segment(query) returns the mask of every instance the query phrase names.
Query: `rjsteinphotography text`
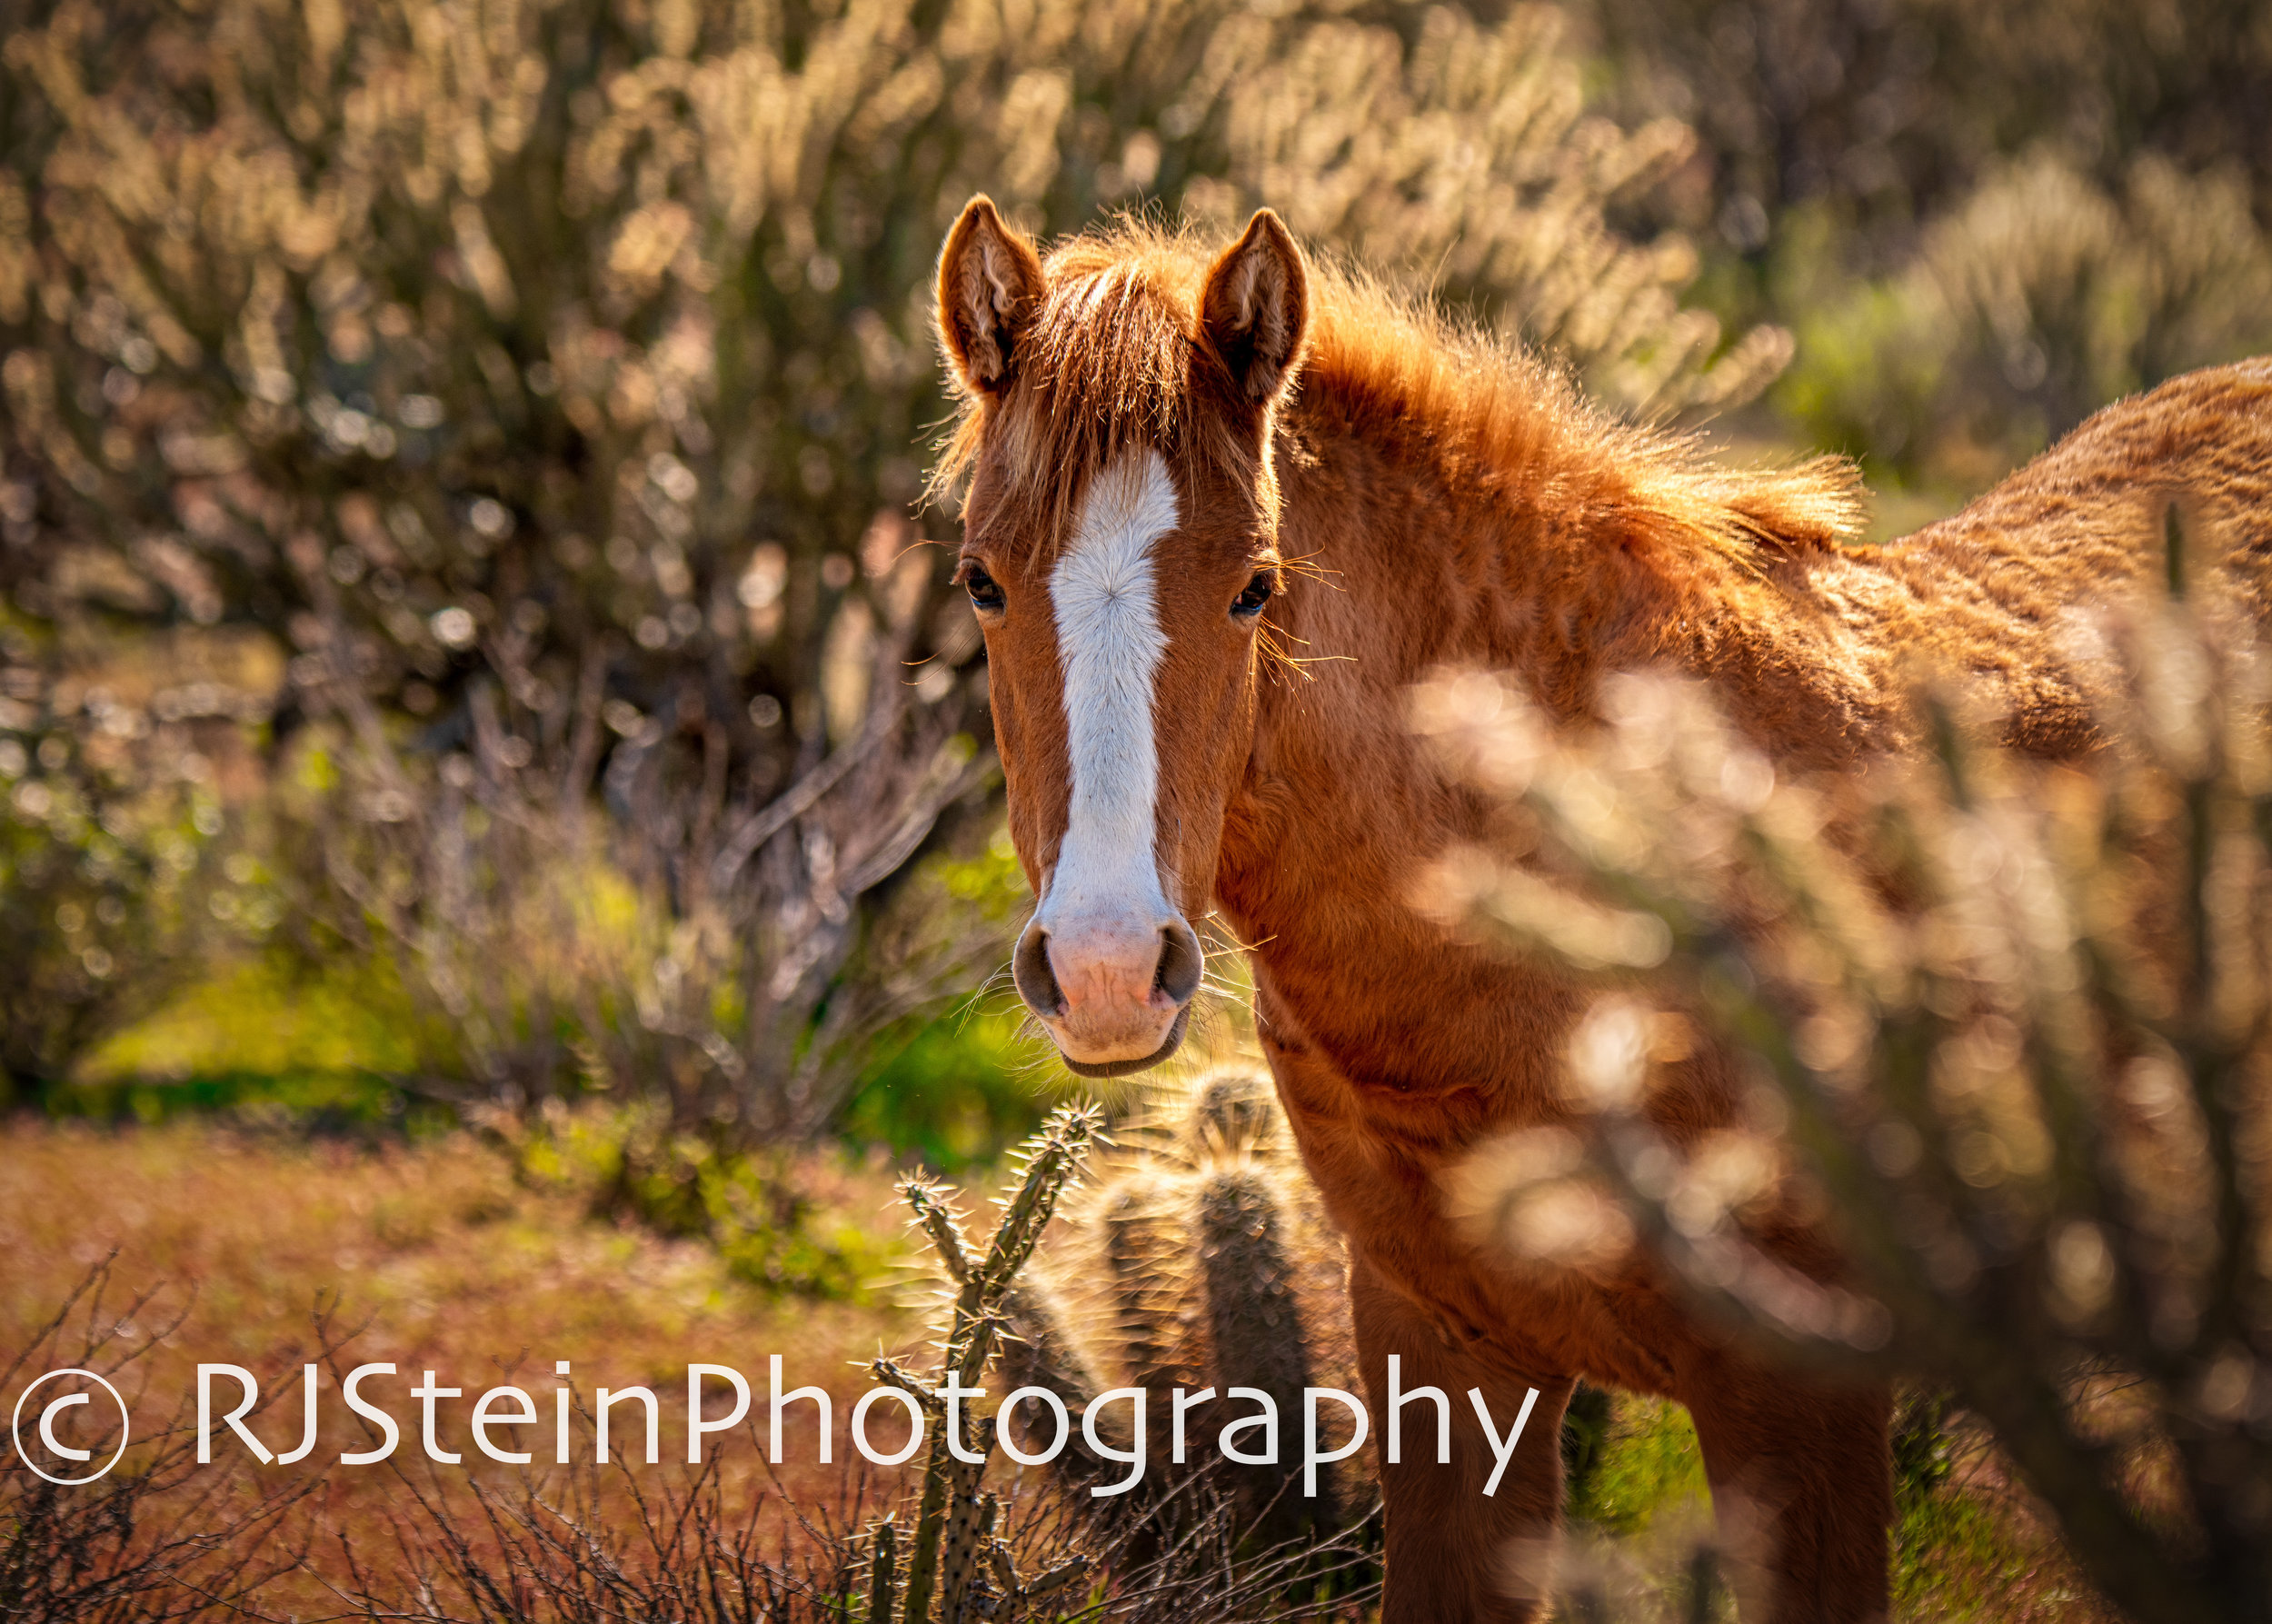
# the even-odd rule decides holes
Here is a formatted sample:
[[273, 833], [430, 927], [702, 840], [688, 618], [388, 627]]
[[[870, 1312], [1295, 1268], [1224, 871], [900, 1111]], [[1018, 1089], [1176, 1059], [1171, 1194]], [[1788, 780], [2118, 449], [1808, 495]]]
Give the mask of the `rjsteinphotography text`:
[[[1083, 1443], [1101, 1459], [1126, 1463], [1126, 1476], [1089, 1489], [1095, 1498], [1124, 1494], [1141, 1483], [1147, 1469], [1147, 1406], [1164, 1398], [1171, 1463], [1211, 1448], [1236, 1465], [1278, 1465], [1281, 1459], [1281, 1417], [1277, 1400], [1261, 1388], [1116, 1389], [1098, 1394], [1075, 1412], [1050, 1388], [1028, 1385], [1003, 1394], [991, 1419], [996, 1448], [1021, 1466], [1046, 1466], [1066, 1450], [1077, 1424]], [[572, 1415], [580, 1410], [569, 1360], [557, 1361], [548, 1418], [529, 1389], [506, 1383], [470, 1395], [424, 1370], [414, 1386], [394, 1362], [362, 1363], [340, 1378], [340, 1397], [364, 1426], [364, 1446], [339, 1451], [341, 1465], [369, 1466], [393, 1458], [411, 1430], [428, 1460], [449, 1466], [464, 1461], [463, 1443], [501, 1464], [528, 1465], [536, 1460], [535, 1429], [550, 1420], [552, 1462], [573, 1462]], [[687, 1462], [702, 1464], [705, 1439], [751, 1423], [753, 1403], [764, 1414], [768, 1460], [778, 1465], [786, 1458], [785, 1423], [797, 1412], [818, 1423], [818, 1461], [832, 1462], [836, 1400], [819, 1385], [784, 1389], [783, 1358], [772, 1355], [764, 1397], [732, 1365], [697, 1362], [687, 1365], [683, 1430]], [[231, 1437], [263, 1464], [291, 1465], [312, 1457], [323, 1442], [319, 1411], [320, 1366], [302, 1369], [302, 1437], [290, 1450], [276, 1451], [245, 1423], [261, 1399], [259, 1378], [239, 1364], [200, 1363], [196, 1381], [198, 1460], [208, 1463]], [[598, 1387], [588, 1405], [594, 1460], [659, 1463], [663, 1458], [664, 1401], [652, 1387]], [[1370, 1434], [1370, 1413], [1361, 1398], [1341, 1389], [1304, 1387], [1298, 1421], [1303, 1495], [1318, 1494], [1318, 1468], [1354, 1456]], [[861, 1396], [849, 1409], [849, 1440], [861, 1457], [881, 1467], [903, 1464], [924, 1445], [929, 1418], [916, 1394], [880, 1385]], [[1391, 1464], [1402, 1461], [1404, 1411], [1418, 1404], [1421, 1448], [1432, 1430], [1436, 1462], [1450, 1464], [1453, 1399], [1440, 1387], [1403, 1388], [1400, 1357], [1390, 1355], [1383, 1452]], [[1504, 1430], [1480, 1388], [1464, 1394], [1494, 1452], [1494, 1466], [1480, 1492], [1494, 1496], [1540, 1395], [1532, 1387]], [[962, 1406], [989, 1399], [988, 1388], [963, 1386], [950, 1370], [938, 1390], [954, 1457], [978, 1465], [986, 1456], [967, 1446]], [[1218, 1399], [1242, 1403], [1245, 1411], [1220, 1427], [1199, 1422]], [[1041, 1419], [1037, 1435], [1016, 1423], [1026, 1409]], [[729, 1394], [730, 1408], [713, 1416], [712, 1401]]]

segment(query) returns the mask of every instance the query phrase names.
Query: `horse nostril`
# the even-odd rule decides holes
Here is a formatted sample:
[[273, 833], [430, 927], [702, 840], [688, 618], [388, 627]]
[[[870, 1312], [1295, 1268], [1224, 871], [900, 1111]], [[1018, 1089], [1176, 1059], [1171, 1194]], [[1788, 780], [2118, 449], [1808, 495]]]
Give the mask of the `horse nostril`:
[[1065, 1012], [1065, 1001], [1048, 953], [1048, 932], [1036, 925], [1031, 925], [1021, 933], [1013, 954], [1012, 966], [1013, 982], [1022, 999], [1037, 1014], [1057, 1019]]
[[1180, 920], [1161, 930], [1162, 948], [1154, 980], [1155, 990], [1165, 991], [1177, 1005], [1187, 1003], [1198, 991], [1203, 968], [1203, 954], [1193, 931]]

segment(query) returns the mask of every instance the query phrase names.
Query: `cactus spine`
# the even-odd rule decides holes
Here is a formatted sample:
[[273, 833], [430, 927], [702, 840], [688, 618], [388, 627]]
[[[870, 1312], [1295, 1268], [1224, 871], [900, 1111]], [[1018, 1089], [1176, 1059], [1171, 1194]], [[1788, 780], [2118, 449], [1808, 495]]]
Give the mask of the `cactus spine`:
[[[903, 1624], [958, 1624], [995, 1611], [1001, 1599], [1059, 1588], [1086, 1571], [1086, 1558], [1076, 1557], [1029, 1582], [1019, 1576], [1005, 1546], [992, 1534], [1000, 1507], [980, 1486], [991, 1448], [969, 1406], [959, 1409], [959, 1444], [976, 1460], [958, 1460], [952, 1452], [942, 1387], [882, 1357], [872, 1367], [879, 1379], [915, 1396], [932, 1426], [922, 1490], [904, 1585], [896, 1582], [897, 1536], [888, 1520], [878, 1524], [871, 1597], [871, 1624], [886, 1624], [902, 1606]], [[957, 1291], [944, 1340], [942, 1374], [952, 1373], [963, 1387], [978, 1387], [1002, 1346], [1008, 1300], [1059, 1201], [1081, 1169], [1098, 1124], [1091, 1108], [1065, 1108], [1051, 1114], [1043, 1131], [1022, 1148], [1023, 1174], [983, 1255], [975, 1258], [943, 1190], [923, 1180], [910, 1180], [900, 1191]]]

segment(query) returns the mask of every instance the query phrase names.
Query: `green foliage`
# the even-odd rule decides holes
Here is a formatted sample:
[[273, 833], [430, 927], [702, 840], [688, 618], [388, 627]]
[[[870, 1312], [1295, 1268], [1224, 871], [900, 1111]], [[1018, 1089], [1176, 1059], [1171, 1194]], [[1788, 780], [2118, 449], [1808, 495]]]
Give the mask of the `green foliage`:
[[1699, 1445], [1686, 1410], [1667, 1400], [1621, 1393], [1614, 1397], [1609, 1422], [1589, 1470], [1573, 1487], [1569, 1508], [1571, 1518], [1622, 1537], [1642, 1533], [1665, 1511], [1709, 1499]]
[[1784, 257], [1807, 271], [1787, 275], [1786, 307], [1799, 313], [1799, 360], [1774, 394], [1775, 404], [1807, 438], [1971, 484], [1986, 483], [2108, 401], [2195, 367], [2242, 359], [2272, 347], [2272, 235], [2256, 224], [2244, 176], [2223, 169], [2189, 174], [2159, 154], [2143, 154], [2109, 187], [2056, 155], [2043, 153], [1991, 169], [1960, 205], [1923, 232], [1913, 258], [1896, 274], [1858, 284], [1838, 275], [1839, 244], [1818, 207], [1791, 230]]
[[510, 1130], [519, 1175], [537, 1185], [569, 1188], [583, 1194], [595, 1218], [633, 1221], [663, 1234], [706, 1242], [734, 1274], [757, 1287], [824, 1300], [856, 1300], [869, 1292], [902, 1256], [894, 1238], [878, 1232], [872, 1214], [844, 1203], [847, 1191], [832, 1188], [825, 1158], [796, 1160], [783, 1152], [742, 1152], [679, 1131], [651, 1105], [619, 1108], [549, 1109], [529, 1124]]
[[448, 1031], [420, 1026], [420, 1011], [384, 961], [332, 951], [309, 963], [297, 952], [275, 949], [223, 961], [89, 1053], [74, 1076], [83, 1085], [241, 1075], [404, 1078], [446, 1067]]
[[1609, 1390], [1582, 1380], [1576, 1384], [1564, 1412], [1560, 1439], [1566, 1516], [1577, 1516], [1576, 1507], [1589, 1494], [1591, 1477], [1606, 1457], [1617, 1415], [1615, 1395]]
[[853, 1142], [888, 1145], [895, 1158], [949, 1171], [993, 1163], [1013, 1144], [1037, 1128], [1050, 1103], [1035, 1073], [1033, 1041], [1025, 1035], [1022, 1015], [954, 1011], [928, 1022], [853, 1092], [836, 1125], [840, 1134]]
[[0, 941], [7, 944], [6, 974], [0, 978], [0, 1087], [45, 1088], [63, 1079], [92, 1047], [160, 999], [192, 970], [199, 947], [237, 926], [257, 932], [274, 921], [257, 910], [237, 912], [237, 855], [223, 874], [214, 844], [224, 825], [212, 766], [179, 718], [158, 723], [105, 687], [69, 673], [54, 641], [34, 639], [0, 606]]
[[[1902, 1505], [1895, 1534], [1895, 1556], [1890, 1578], [1897, 1603], [1952, 1620], [1999, 1618], [2004, 1587], [2027, 1576], [2028, 1554], [2008, 1549], [2006, 1529], [1989, 1508], [1973, 1498], [1952, 1494], [1928, 1496]], [[1964, 1583], [1952, 1586], [1946, 1579], [1952, 1571], [1963, 1574]]]
[[2111, 1616], [2088, 1588], [2027, 1499], [2010, 1487], [1975, 1425], [1959, 1417], [1945, 1391], [1911, 1388], [1898, 1406], [1893, 1441], [1897, 1515], [1890, 1576], [1894, 1603], [1908, 1616], [1953, 1621], [2007, 1620], [2021, 1616], [2067, 1618]]
[[[78, 1087], [50, 1091], [50, 1110], [99, 1116], [233, 1108], [259, 1100], [329, 1122], [343, 1111], [358, 1121], [401, 1118], [405, 1087], [443, 1087], [463, 1071], [463, 1024], [445, 1021], [402, 982], [402, 960], [333, 940], [225, 960], [91, 1049], [72, 1073]], [[1002, 1009], [976, 1013], [967, 999], [942, 1013], [912, 1017], [860, 1046], [852, 1061], [865, 1068], [835, 1126], [852, 1144], [886, 1146], [894, 1157], [949, 1171], [990, 1163], [1037, 1127], [1048, 1106], [1020, 1016]], [[572, 930], [524, 943], [490, 986], [518, 1002], [523, 1025], [552, 975], [563, 989], [573, 981], [555, 969], [584, 942], [622, 953], [643, 945], [641, 900], [618, 877], [601, 872], [583, 876]], [[1007, 919], [1025, 896], [1005, 839], [994, 841], [967, 861], [944, 854], [922, 865], [914, 881], [987, 920]], [[249, 870], [240, 906], [274, 906], [269, 881]], [[636, 1010], [598, 1005], [599, 1020], [636, 1021]], [[302, 754], [300, 771], [326, 759], [314, 749]], [[564, 1049], [575, 1030], [550, 1034]], [[950, 905], [927, 895], [922, 909]]]
[[1979, 490], [2100, 404], [2185, 370], [2272, 347], [2272, 142], [2262, 110], [2272, 78], [2272, 28], [2250, 0], [1569, 0], [1599, 52], [1605, 105], [1628, 120], [1671, 115], [1695, 125], [1700, 151], [1682, 186], [1660, 194], [1653, 214], [1698, 235], [1708, 263], [1697, 290], [1728, 320], [1771, 316], [1797, 332], [1796, 363], [1772, 397], [1781, 425], [1818, 445], [1866, 457], [1877, 473], [1960, 495]]
[[1891, 1435], [1896, 1502], [1905, 1508], [1926, 1499], [1948, 1482], [1955, 1469], [1948, 1429], [1951, 1406], [1948, 1392], [1940, 1390], [1913, 1389], [1901, 1396]]
[[159, 994], [182, 936], [185, 877], [196, 868], [204, 838], [194, 813], [140, 817], [75, 785], [42, 776], [19, 784], [0, 809], [0, 935], [9, 942], [9, 972], [0, 994], [0, 1078], [25, 1087], [42, 1087], [67, 1074], [75, 1060], [140, 1003]]
[[394, 1084], [369, 1073], [286, 1071], [279, 1072], [200, 1072], [159, 1082], [126, 1080], [60, 1085], [45, 1091], [39, 1103], [54, 1118], [154, 1127], [186, 1117], [214, 1118], [244, 1129], [313, 1137], [426, 1138], [444, 1133], [459, 1124], [458, 1113], [447, 1104], [414, 1097]]
[[[854, 1034], [831, 1070], [852, 1075], [832, 1130], [852, 1144], [888, 1146], [894, 1159], [949, 1172], [993, 1164], [1013, 1145], [1035, 1131], [1064, 1085], [1043, 1041], [1033, 1036], [1013, 993], [996, 982], [1017, 924], [1031, 902], [1005, 827], [995, 824], [982, 843], [967, 840], [921, 861], [897, 885], [882, 917], [812, 1041], [824, 1046], [840, 1029]], [[928, 958], [974, 937], [1002, 955], [990, 961], [972, 956], [969, 979], [951, 1000], [934, 999], [912, 1013], [882, 1027], [861, 1012], [879, 991], [889, 1000], [895, 981], [917, 969], [931, 986], [949, 987], [953, 977], [922, 970]], [[974, 993], [966, 987], [983, 977], [985, 984]]]

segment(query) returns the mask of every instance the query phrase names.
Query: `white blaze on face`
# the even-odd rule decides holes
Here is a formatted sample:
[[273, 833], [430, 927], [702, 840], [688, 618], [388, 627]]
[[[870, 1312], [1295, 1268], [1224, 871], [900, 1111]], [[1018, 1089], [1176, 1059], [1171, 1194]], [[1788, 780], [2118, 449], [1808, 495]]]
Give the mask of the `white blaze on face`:
[[1175, 492], [1162, 457], [1150, 449], [1123, 456], [1096, 476], [1071, 536], [1051, 577], [1050, 593], [1060, 653], [1071, 769], [1068, 822], [1041, 912], [1041, 923], [1051, 932], [1142, 913], [1135, 927], [1151, 932], [1175, 916], [1161, 887], [1154, 849], [1158, 770], [1153, 707], [1156, 673], [1167, 645], [1157, 611], [1151, 544], [1180, 523]]

